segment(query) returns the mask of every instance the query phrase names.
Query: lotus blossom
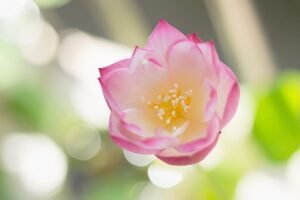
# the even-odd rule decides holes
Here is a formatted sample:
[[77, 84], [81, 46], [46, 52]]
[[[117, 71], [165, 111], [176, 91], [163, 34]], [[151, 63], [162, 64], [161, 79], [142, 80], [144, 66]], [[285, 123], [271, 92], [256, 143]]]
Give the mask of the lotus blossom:
[[162, 161], [174, 165], [187, 165], [197, 163], [206, 157], [216, 144], [222, 129], [231, 119], [236, 111], [239, 99], [239, 87], [237, 79], [233, 73], [219, 58], [212, 41], [207, 42], [203, 41], [194, 33], [186, 36], [164, 20], [160, 20], [147, 41], [145, 48], [135, 47], [132, 57], [120, 61], [99, 70], [100, 74], [99, 80], [106, 100], [111, 112], [109, 124], [109, 133], [114, 142], [122, 148], [135, 153], [146, 154], [153, 154]]

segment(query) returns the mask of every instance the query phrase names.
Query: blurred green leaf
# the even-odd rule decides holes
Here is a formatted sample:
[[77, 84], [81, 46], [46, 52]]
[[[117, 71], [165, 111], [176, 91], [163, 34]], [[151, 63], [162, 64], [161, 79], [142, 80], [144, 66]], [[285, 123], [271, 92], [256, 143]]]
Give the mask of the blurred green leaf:
[[0, 171], [0, 199], [9, 199], [8, 196], [8, 192], [7, 188], [8, 189], [5, 182], [5, 178], [3, 173], [4, 172]]
[[253, 131], [255, 140], [256, 140], [265, 154], [273, 161], [286, 161], [293, 153], [296, 150], [300, 147], [300, 75], [295, 73], [289, 73], [280, 78], [276, 85], [263, 97], [259, 101], [256, 115], [254, 123], [254, 127]]
[[25, 86], [20, 86], [15, 88], [15, 90], [11, 91], [7, 101], [7, 107], [11, 112], [15, 114], [17, 118], [36, 128], [37, 127], [41, 127], [44, 117], [46, 113], [44, 112], [45, 110], [46, 100], [44, 96], [38, 88], [27, 86], [23, 85]]
[[8, 92], [5, 101], [6, 110], [10, 115], [14, 119], [31, 129], [44, 130], [49, 130], [49, 128], [59, 126], [63, 113], [67, 111], [66, 108], [61, 108], [58, 104], [57, 99], [53, 98], [49, 93], [47, 87], [43, 86], [43, 84], [33, 83], [27, 83], [22, 85], [18, 85]]
[[44, 8], [56, 8], [64, 5], [70, 2], [72, 0], [35, 0], [36, 4], [37, 3], [39, 7]]
[[5, 89], [6, 89], [11, 86], [20, 79], [22, 78], [23, 72], [22, 70], [25, 68], [25, 64], [24, 64], [20, 53], [17, 48], [13, 45], [0, 39], [0, 72], [1, 70], [0, 77], [0, 90]]
[[211, 171], [206, 172], [207, 174], [207, 178], [208, 184], [206, 185], [206, 189], [204, 194], [203, 195], [203, 199], [214, 200], [224, 200], [233, 199], [235, 192], [236, 186], [244, 170], [242, 164], [240, 165], [236, 165], [236, 163], [232, 162], [224, 162], [216, 168]]
[[132, 194], [133, 190], [137, 183], [144, 182], [146, 177], [145, 176], [145, 172], [141, 171], [137, 172], [135, 168], [128, 168], [121, 166], [119, 171], [111, 172], [114, 174], [107, 173], [108, 176], [102, 176], [96, 181], [94, 183], [89, 189], [89, 190], [86, 194], [87, 196], [83, 199], [92, 200], [129, 200], [134, 199], [134, 194]]

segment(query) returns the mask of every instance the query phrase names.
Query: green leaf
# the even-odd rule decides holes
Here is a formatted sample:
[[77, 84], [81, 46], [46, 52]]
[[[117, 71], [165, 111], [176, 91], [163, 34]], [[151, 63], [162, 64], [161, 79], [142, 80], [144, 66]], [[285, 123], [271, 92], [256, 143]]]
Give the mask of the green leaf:
[[300, 75], [295, 73], [291, 73], [283, 76], [267, 94], [259, 100], [256, 114], [254, 122], [254, 127], [253, 131], [255, 139], [265, 154], [273, 161], [283, 162], [287, 160], [300, 146]]

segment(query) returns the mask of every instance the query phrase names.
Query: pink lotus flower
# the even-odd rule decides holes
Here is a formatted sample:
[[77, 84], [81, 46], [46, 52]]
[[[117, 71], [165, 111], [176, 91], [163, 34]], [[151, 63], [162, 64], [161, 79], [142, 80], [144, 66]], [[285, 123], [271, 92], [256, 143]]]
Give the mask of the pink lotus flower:
[[129, 151], [142, 154], [153, 154], [165, 162], [174, 165], [186, 165], [198, 162], [205, 158], [217, 143], [221, 130], [231, 119], [236, 111], [239, 99], [239, 86], [236, 78], [232, 71], [223, 63], [219, 59], [216, 51], [213, 42], [204, 42], [194, 33], [186, 36], [163, 20], [160, 20], [147, 42], [145, 48], [136, 47], [131, 58], [122, 60], [107, 67], [99, 69], [101, 76], [99, 80], [106, 100], [111, 110], [109, 129], [110, 134], [115, 143]]

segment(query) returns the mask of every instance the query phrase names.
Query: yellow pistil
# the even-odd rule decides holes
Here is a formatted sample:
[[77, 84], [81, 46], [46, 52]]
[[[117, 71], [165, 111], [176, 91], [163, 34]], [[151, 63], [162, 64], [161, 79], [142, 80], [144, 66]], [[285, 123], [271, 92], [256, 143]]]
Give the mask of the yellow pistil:
[[[165, 94], [160, 94], [157, 96], [157, 100], [153, 101], [147, 101], [147, 105], [150, 109], [155, 110], [157, 117], [161, 120], [167, 125], [171, 125], [173, 121], [184, 117], [184, 114], [188, 112], [190, 109], [192, 91], [191, 89], [183, 92], [180, 90], [179, 86], [176, 82], [171, 89]], [[171, 129], [176, 130], [177, 129], [175, 125]]]

